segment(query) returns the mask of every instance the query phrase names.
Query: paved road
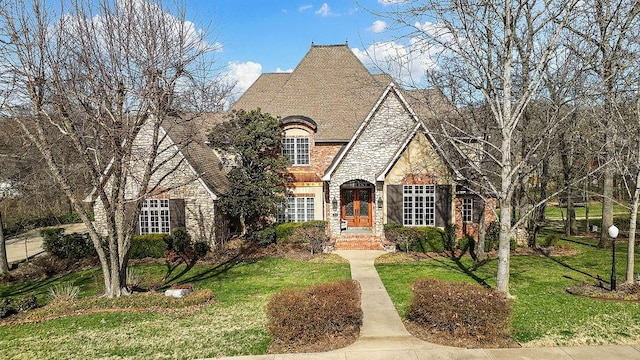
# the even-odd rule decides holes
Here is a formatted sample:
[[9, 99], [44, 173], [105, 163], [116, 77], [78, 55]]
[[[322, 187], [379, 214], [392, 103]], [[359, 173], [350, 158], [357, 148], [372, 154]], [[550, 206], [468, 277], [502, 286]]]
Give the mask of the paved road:
[[[41, 229], [34, 229], [13, 237], [7, 240], [7, 257], [9, 263], [19, 262], [43, 253], [42, 242], [43, 240], [39, 233]], [[83, 232], [87, 230], [84, 224], [68, 224], [59, 226], [65, 228], [65, 233]]]

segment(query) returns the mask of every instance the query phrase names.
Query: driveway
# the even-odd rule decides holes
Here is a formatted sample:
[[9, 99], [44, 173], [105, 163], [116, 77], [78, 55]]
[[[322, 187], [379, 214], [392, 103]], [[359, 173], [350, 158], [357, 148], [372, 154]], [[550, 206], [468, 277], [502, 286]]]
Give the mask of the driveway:
[[[9, 264], [22, 261], [28, 258], [31, 258], [44, 252], [42, 246], [43, 240], [40, 234], [41, 227], [17, 235], [6, 240], [6, 244], [7, 256]], [[59, 226], [65, 229], [65, 233], [86, 232], [86, 226], [82, 223], [78, 223], [74, 224], [67, 224]]]

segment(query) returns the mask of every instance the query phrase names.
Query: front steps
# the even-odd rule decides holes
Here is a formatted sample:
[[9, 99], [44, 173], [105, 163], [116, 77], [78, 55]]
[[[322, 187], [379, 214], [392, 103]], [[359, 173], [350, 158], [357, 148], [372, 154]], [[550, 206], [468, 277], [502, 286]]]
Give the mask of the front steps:
[[384, 250], [381, 238], [372, 234], [343, 234], [332, 239], [332, 241], [334, 244], [334, 250]]

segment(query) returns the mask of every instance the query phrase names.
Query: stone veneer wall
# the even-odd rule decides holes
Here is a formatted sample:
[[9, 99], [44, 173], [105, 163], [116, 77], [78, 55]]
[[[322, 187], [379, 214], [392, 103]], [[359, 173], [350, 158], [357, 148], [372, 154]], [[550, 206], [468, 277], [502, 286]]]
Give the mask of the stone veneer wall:
[[[374, 223], [374, 233], [380, 237], [383, 233], [383, 212], [377, 208], [377, 200], [382, 194], [382, 183], [377, 183], [376, 178], [381, 173], [391, 160], [416, 124], [400, 100], [394, 92], [390, 91], [348, 152], [333, 173], [329, 185], [329, 204], [334, 197], [340, 202], [340, 186], [348, 181], [358, 179], [367, 181], [375, 185], [375, 191], [373, 195], [374, 209], [373, 219]], [[340, 210], [329, 209], [329, 216], [331, 236], [340, 235]]]
[[[167, 189], [161, 196], [168, 194], [171, 199], [185, 199], [185, 225], [187, 230], [196, 241], [205, 241], [215, 248], [217, 235], [216, 224], [215, 201], [210, 193], [196, 175], [179, 151], [179, 146], [174, 145], [167, 137], [161, 142], [159, 155], [156, 159], [156, 164], [166, 161], [152, 176], [149, 183], [151, 188], [158, 183], [158, 189]], [[143, 175], [142, 170], [149, 151], [149, 147], [152, 141], [152, 130], [148, 127], [141, 131], [134, 143], [137, 157], [133, 160], [132, 175], [128, 180], [126, 198], [131, 199], [139, 192], [138, 179]], [[99, 232], [106, 234], [106, 216], [101, 200], [97, 199], [94, 205], [94, 217], [96, 226]], [[165, 176], [170, 172], [170, 176]]]

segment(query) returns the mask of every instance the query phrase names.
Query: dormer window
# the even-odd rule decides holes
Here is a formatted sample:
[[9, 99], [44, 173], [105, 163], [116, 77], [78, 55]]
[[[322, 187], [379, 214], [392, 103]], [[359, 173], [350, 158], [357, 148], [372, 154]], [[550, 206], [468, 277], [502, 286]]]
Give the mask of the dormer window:
[[309, 153], [310, 149], [309, 138], [307, 137], [283, 137], [283, 155], [289, 158], [292, 165], [310, 165], [310, 158]]
[[283, 136], [283, 144], [282, 148], [283, 155], [289, 158], [291, 165], [298, 166], [310, 165], [310, 150], [313, 144], [313, 135], [317, 130], [317, 124], [311, 119], [307, 117], [299, 115], [289, 116], [282, 119]]

